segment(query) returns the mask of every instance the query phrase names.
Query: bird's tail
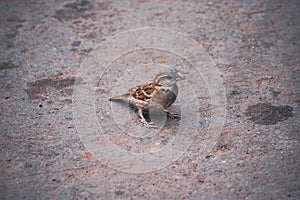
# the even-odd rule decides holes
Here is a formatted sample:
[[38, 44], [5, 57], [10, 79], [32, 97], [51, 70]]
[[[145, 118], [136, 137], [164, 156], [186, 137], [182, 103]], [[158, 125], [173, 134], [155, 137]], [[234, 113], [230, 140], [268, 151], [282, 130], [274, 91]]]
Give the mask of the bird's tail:
[[128, 93], [121, 95], [109, 98], [109, 101], [114, 101], [123, 100], [127, 100], [129, 98], [130, 94], [131, 93]]

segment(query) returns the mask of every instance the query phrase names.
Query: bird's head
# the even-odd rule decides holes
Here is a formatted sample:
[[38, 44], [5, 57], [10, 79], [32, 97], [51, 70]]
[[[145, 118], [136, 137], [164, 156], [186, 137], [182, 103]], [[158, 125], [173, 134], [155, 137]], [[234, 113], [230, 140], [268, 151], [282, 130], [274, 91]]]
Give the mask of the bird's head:
[[176, 82], [182, 80], [186, 78], [176, 69], [174, 68], [168, 68], [167, 70], [163, 71], [156, 76], [154, 80], [157, 84], [164, 86], [170, 86], [176, 84]]

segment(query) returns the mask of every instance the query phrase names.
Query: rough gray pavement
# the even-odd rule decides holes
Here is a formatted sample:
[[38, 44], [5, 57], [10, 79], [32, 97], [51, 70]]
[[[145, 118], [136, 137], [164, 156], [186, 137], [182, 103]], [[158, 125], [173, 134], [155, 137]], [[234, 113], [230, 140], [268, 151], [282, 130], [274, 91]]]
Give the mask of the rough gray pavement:
[[[300, 73], [300, 4], [298, 0], [284, 1], [279, 0], [223, 1], [219, 0], [205, 1], [95, 1], [70, 1], [2, 0], [0, 4], [0, 78], [0, 117], [1, 121], [0, 142], [1, 147], [0, 162], [0, 199], [300, 199], [299, 103]], [[75, 79], [81, 63], [96, 46], [107, 38], [114, 34], [131, 29], [151, 26], [167, 28], [191, 35], [210, 55], [222, 74], [227, 97], [227, 108], [226, 121], [217, 145], [205, 159], [200, 159], [201, 155], [197, 154], [197, 143], [193, 143], [183, 156], [163, 169], [148, 173], [135, 174], [122, 172], [111, 168], [93, 157], [81, 141], [75, 127], [72, 111], [72, 91]]]

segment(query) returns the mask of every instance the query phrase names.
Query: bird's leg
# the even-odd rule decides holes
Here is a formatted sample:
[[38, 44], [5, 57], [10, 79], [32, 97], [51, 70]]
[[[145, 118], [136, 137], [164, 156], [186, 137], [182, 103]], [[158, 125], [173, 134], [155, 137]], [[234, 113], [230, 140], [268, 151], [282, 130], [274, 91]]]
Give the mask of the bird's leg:
[[143, 124], [145, 126], [148, 128], [156, 128], [156, 127], [153, 122], [147, 122], [143, 115], [143, 111], [142, 113], [143, 109], [142, 108], [138, 108], [138, 113], [141, 119], [140, 120]]
[[178, 113], [174, 113], [170, 111], [165, 109], [164, 111], [166, 112], [168, 117], [172, 119], [180, 119], [180, 115]]

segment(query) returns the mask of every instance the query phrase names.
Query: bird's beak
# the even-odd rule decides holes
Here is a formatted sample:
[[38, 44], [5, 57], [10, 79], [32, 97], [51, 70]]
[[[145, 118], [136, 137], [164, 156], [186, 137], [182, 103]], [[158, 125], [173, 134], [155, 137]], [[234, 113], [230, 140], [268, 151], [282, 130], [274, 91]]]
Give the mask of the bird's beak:
[[177, 72], [177, 76], [176, 80], [178, 81], [183, 80], [186, 78], [184, 75], [179, 72]]

